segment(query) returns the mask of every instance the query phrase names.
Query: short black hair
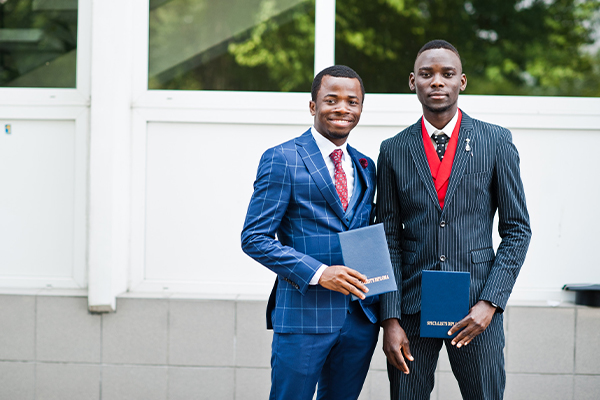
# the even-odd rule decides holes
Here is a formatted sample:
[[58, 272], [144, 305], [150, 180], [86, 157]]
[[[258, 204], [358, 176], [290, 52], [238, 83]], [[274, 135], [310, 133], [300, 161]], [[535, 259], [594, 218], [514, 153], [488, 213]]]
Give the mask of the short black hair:
[[315, 77], [312, 84], [311, 95], [312, 101], [316, 101], [317, 94], [321, 86], [323, 76], [329, 76], [356, 79], [360, 82], [360, 84], [362, 95], [362, 102], [364, 102], [365, 92], [363, 82], [360, 76], [351, 68], [347, 66], [343, 65], [336, 65], [326, 68], [318, 73]]
[[455, 53], [458, 57], [462, 65], [462, 61], [458, 51], [452, 44], [444, 40], [438, 39], [427, 42], [420, 50], [419, 50], [415, 59], [419, 57], [422, 53], [428, 50], [435, 49], [446, 49], [451, 51]]

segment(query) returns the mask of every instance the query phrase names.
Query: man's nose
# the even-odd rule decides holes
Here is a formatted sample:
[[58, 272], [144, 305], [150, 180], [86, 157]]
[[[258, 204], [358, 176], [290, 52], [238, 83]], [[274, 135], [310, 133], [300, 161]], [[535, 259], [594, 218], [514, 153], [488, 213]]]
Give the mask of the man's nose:
[[431, 84], [431, 85], [436, 87], [440, 87], [444, 86], [444, 83], [441, 74], [434, 74], [433, 77]]
[[337, 103], [335, 109], [334, 107], [334, 111], [341, 113], [348, 113], [349, 111], [349, 103], [345, 101], [341, 101]]

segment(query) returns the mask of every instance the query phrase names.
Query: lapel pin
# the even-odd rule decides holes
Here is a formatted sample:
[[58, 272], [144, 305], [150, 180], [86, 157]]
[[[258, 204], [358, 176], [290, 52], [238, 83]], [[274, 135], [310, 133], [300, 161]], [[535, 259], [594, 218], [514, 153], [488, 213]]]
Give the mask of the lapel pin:
[[[469, 152], [471, 151], [470, 142], [470, 138], [466, 138], [465, 140], [466, 142], [465, 151]], [[472, 156], [472, 153], [471, 154]]]

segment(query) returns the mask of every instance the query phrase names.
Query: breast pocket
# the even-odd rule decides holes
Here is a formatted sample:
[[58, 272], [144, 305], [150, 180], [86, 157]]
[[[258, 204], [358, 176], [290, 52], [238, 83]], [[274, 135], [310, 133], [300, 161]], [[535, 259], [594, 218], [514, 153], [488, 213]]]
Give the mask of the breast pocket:
[[467, 212], [475, 212], [483, 210], [489, 210], [490, 205], [489, 202], [491, 186], [492, 171], [485, 171], [481, 172], [473, 173], [463, 175], [461, 182], [461, 192], [464, 197], [464, 203], [467, 209]]

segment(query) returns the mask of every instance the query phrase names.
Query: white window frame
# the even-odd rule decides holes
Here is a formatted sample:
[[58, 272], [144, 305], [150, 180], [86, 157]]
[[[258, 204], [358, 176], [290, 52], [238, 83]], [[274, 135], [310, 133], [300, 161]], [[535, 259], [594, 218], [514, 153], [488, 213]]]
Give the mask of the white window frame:
[[[149, 0], [134, 0], [136, 11], [134, 29], [133, 69], [132, 136], [132, 226], [130, 292], [161, 292], [164, 283], [144, 280], [145, 228], [146, 134], [148, 122], [171, 122], [311, 125], [312, 119], [307, 111], [310, 93], [298, 93], [219, 91], [148, 90], [148, 36]], [[475, 117], [515, 129], [597, 129], [600, 125], [600, 98], [511, 96], [461, 95], [459, 105]], [[421, 106], [412, 94], [367, 94], [360, 125], [364, 127], [403, 127], [414, 123], [421, 114]], [[316, 0], [315, 41], [315, 72], [334, 63], [335, 47], [335, 0]], [[189, 292], [190, 286], [170, 283], [169, 292]]]
[[0, 119], [9, 120], [55, 120], [72, 121], [75, 125], [75, 147], [73, 245], [71, 277], [36, 277], [4, 276], [0, 277], [0, 287], [9, 288], [35, 287], [41, 288], [81, 289], [87, 287], [87, 180], [90, 89], [90, 64], [91, 56], [89, 43], [91, 34], [91, 19], [92, 5], [90, 0], [81, 0], [78, 7], [76, 75], [76, 88], [0, 88]]

